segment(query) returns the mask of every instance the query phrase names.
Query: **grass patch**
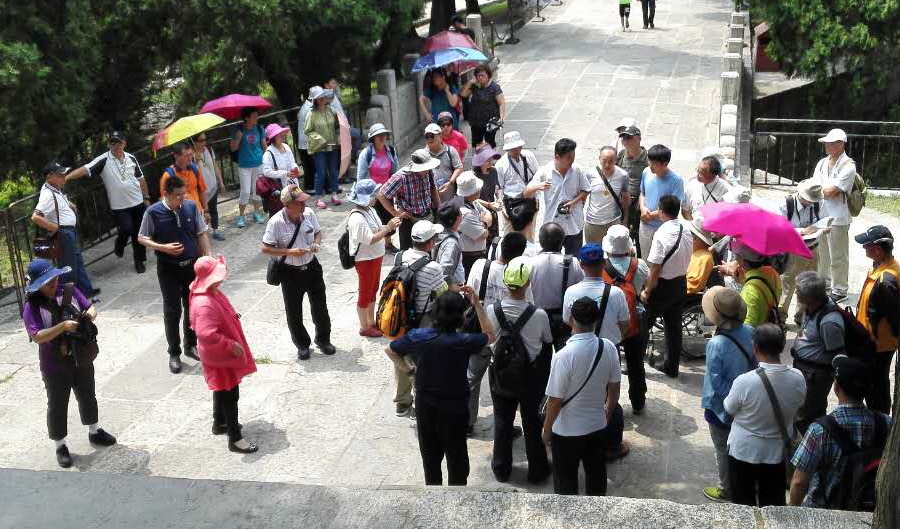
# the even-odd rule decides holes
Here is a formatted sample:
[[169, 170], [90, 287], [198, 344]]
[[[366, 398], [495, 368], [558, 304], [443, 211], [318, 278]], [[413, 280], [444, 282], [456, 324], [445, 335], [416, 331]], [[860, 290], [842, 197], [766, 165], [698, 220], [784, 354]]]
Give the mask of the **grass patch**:
[[483, 19], [492, 19], [504, 14], [508, 11], [508, 2], [500, 2], [498, 3], [492, 4], [482, 7], [481, 12]]
[[866, 207], [892, 216], [900, 218], [900, 194], [880, 195], [876, 195], [870, 192], [866, 198]]
[[255, 358], [255, 362], [259, 365], [272, 364], [273, 362], [271, 358], [267, 356], [263, 355], [264, 356], [259, 356]]

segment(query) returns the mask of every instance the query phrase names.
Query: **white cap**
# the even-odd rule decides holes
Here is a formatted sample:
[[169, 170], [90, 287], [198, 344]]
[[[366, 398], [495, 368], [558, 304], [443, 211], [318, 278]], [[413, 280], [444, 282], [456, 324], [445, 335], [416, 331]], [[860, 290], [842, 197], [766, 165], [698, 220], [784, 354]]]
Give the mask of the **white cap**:
[[845, 132], [841, 129], [831, 129], [824, 137], [817, 139], [821, 143], [827, 143], [838, 142], [838, 141], [846, 143], [847, 141], [847, 136]]
[[457, 190], [457, 195], [463, 197], [471, 195], [478, 192], [482, 189], [484, 182], [471, 171], [465, 171], [458, 176], [456, 180]]
[[609, 255], [629, 255], [633, 247], [628, 228], [625, 226], [616, 224], [610, 227], [602, 241], [602, 250]]
[[751, 200], [751, 192], [749, 189], [739, 186], [732, 186], [732, 188], [723, 195], [722, 201], [728, 203], [749, 203]]
[[444, 228], [442, 225], [433, 223], [427, 220], [418, 220], [413, 226], [411, 230], [411, 236], [412, 240], [421, 243], [428, 242], [439, 233], [443, 232]]
[[427, 134], [429, 133], [439, 135], [441, 132], [441, 127], [434, 123], [429, 123], [426, 127], [424, 132]]

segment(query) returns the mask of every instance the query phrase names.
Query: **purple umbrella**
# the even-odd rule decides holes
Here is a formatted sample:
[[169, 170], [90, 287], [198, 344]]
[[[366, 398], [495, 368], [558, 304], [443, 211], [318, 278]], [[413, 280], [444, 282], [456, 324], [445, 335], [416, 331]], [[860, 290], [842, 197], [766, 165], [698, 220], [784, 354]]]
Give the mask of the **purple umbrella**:
[[222, 117], [229, 121], [239, 119], [242, 108], [253, 107], [259, 110], [264, 110], [272, 107], [272, 104], [262, 97], [258, 96], [239, 94], [231, 94], [209, 101], [201, 107], [200, 113], [212, 113]]

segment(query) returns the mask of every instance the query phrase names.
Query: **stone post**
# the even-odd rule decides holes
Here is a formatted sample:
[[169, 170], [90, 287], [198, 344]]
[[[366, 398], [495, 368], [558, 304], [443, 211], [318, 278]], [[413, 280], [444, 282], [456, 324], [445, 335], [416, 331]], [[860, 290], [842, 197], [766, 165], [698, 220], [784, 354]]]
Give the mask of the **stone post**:
[[729, 104], [738, 105], [740, 98], [740, 73], [735, 71], [721, 73], [722, 85], [722, 94], [721, 99], [723, 105]]
[[742, 58], [741, 54], [737, 53], [725, 53], [723, 57], [723, 71], [732, 72], [740, 71], [742, 68]]
[[743, 39], [744, 29], [744, 24], [730, 24], [730, 38], [736, 38]]
[[386, 96], [389, 102], [388, 112], [386, 114], [386, 127], [398, 133], [395, 128], [400, 124], [396, 72], [392, 69], [384, 69], [376, 72], [375, 77], [378, 94]]
[[401, 61], [403, 69], [403, 76], [405, 77], [411, 74], [411, 70], [416, 61], [419, 57], [419, 54], [406, 54], [402, 57]]
[[731, 25], [744, 25], [746, 20], [744, 12], [731, 12]]
[[484, 48], [484, 39], [482, 23], [482, 18], [480, 14], [468, 14], [466, 17], [466, 26], [474, 31], [475, 35], [475, 42], [479, 49], [487, 55], [490, 52]]
[[727, 47], [726, 49], [727, 53], [735, 53], [739, 54], [742, 53], [744, 43], [742, 38], [729, 38], [727, 41]]

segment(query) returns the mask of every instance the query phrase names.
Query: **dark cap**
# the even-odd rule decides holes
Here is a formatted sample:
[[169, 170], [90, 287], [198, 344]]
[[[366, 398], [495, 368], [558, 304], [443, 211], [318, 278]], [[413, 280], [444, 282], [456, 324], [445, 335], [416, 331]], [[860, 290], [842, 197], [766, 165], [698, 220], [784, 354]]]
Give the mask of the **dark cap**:
[[600, 317], [600, 311], [595, 300], [584, 295], [573, 303], [570, 311], [573, 319], [580, 324], [587, 326], [596, 324]]
[[604, 259], [604, 253], [601, 244], [593, 243], [588, 243], [581, 247], [579, 251], [578, 258], [581, 263], [590, 265], [602, 263]]
[[54, 161], [47, 164], [43, 169], [42, 175], [46, 176], [50, 174], [65, 174], [69, 172], [71, 168], [63, 165], [56, 161]]
[[855, 241], [861, 245], [887, 243], [892, 245], [893, 241], [893, 237], [890, 231], [887, 227], [880, 225], [876, 225], [867, 229], [866, 232], [859, 234], [855, 236]]
[[840, 387], [853, 398], [861, 399], [865, 397], [871, 385], [870, 376], [870, 371], [867, 365], [860, 360], [843, 355], [838, 355], [833, 358], [832, 364], [835, 379]]
[[642, 131], [636, 126], [633, 125], [626, 128], [619, 133], [619, 137], [626, 136], [630, 137], [635, 136], [640, 136]]
[[124, 132], [116, 130], [111, 132], [109, 136], [109, 143], [116, 142], [122, 142], [126, 140], [126, 136], [125, 136]]

